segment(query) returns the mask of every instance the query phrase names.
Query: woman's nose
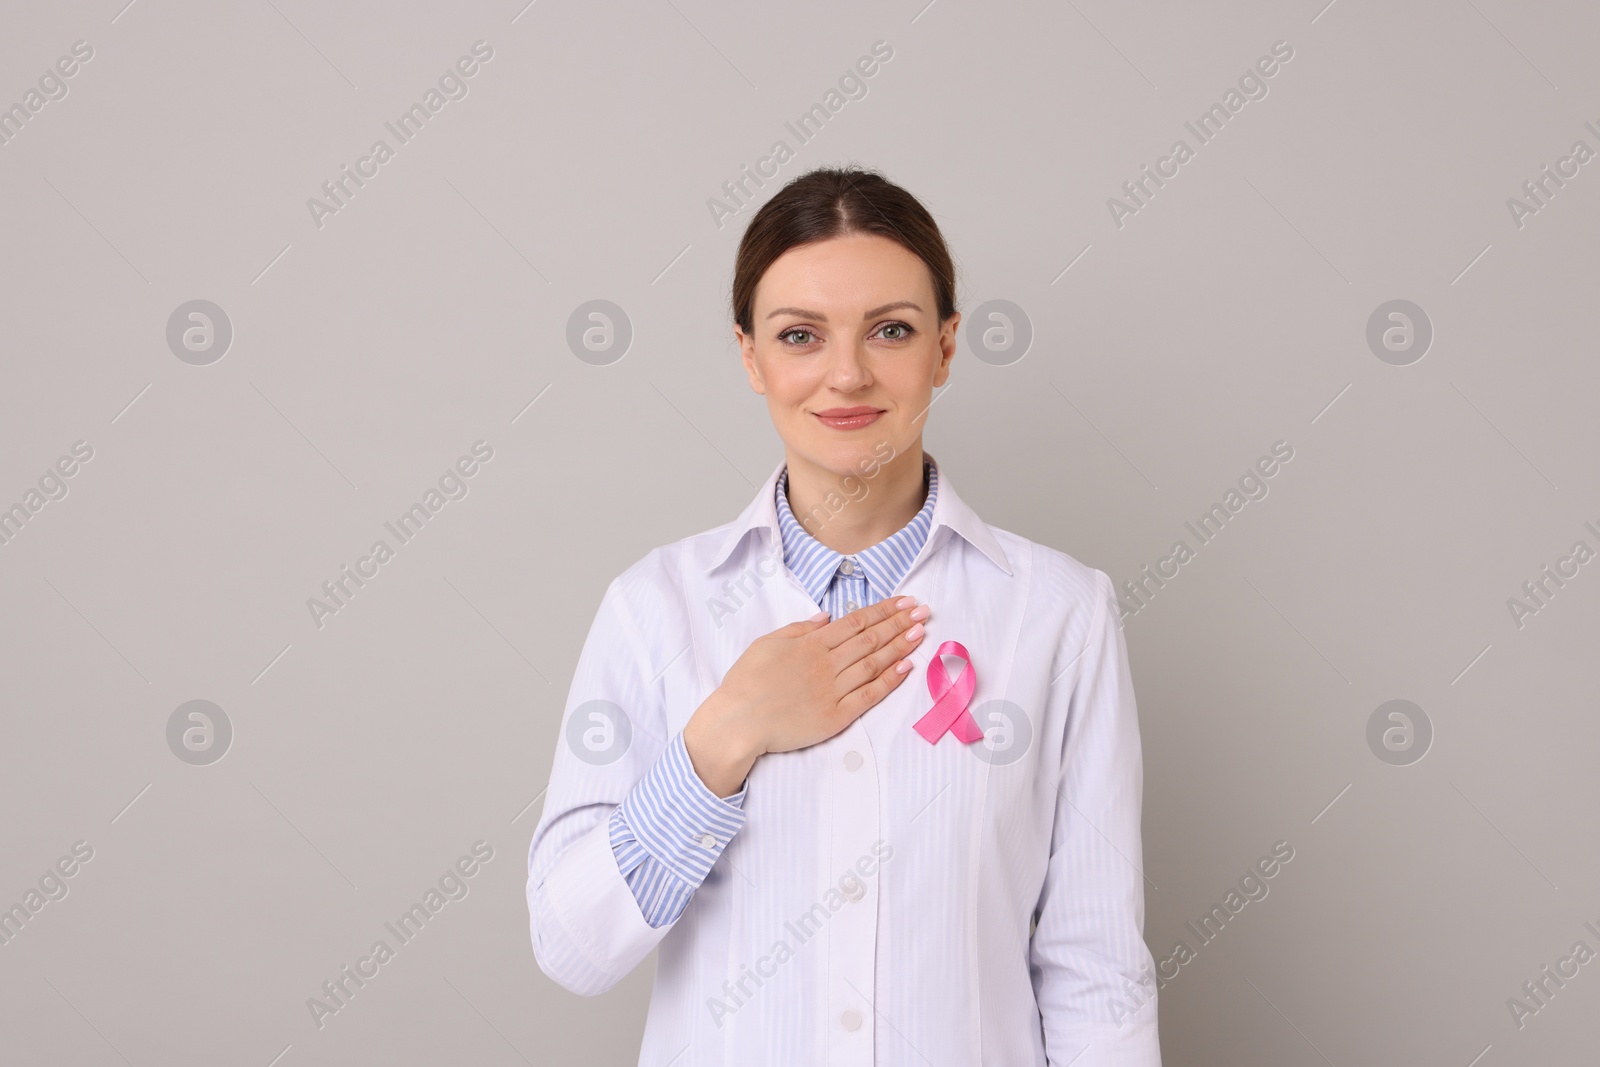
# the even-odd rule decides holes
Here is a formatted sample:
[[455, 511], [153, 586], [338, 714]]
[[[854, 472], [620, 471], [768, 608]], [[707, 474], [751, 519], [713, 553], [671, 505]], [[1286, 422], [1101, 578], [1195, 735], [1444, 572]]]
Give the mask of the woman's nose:
[[842, 389], [855, 389], [870, 381], [870, 373], [867, 366], [866, 358], [867, 354], [864, 342], [852, 341], [839, 346], [832, 354], [832, 363], [829, 374], [830, 384]]

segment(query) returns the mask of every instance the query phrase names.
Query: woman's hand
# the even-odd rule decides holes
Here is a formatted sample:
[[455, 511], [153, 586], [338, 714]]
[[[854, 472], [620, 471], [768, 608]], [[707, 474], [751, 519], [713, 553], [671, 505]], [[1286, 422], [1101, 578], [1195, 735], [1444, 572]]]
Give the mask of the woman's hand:
[[696, 772], [719, 798], [736, 793], [756, 760], [763, 754], [807, 747], [837, 735], [909, 677], [911, 662], [907, 657], [925, 635], [921, 622], [931, 611], [911, 597], [881, 600], [830, 622], [823, 613], [785, 626], [754, 640], [684, 727], [685, 743]]

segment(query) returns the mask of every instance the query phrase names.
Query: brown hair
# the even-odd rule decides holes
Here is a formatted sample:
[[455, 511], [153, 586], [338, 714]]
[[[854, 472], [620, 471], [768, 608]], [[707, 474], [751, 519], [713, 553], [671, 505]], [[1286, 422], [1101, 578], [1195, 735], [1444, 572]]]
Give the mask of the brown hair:
[[851, 166], [843, 168], [818, 168], [791, 180], [756, 212], [743, 234], [737, 253], [732, 290], [733, 319], [747, 335], [753, 331], [753, 298], [758, 282], [769, 266], [789, 249], [802, 244], [850, 234], [874, 234], [891, 239], [922, 259], [931, 273], [941, 323], [955, 313], [954, 268], [948, 248], [933, 217], [913, 195], [877, 173]]

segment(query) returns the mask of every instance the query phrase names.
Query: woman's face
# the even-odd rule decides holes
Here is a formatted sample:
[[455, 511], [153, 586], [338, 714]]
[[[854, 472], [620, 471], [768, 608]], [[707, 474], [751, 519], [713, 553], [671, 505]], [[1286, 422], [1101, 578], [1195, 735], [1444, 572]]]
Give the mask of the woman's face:
[[940, 324], [931, 273], [920, 258], [893, 240], [875, 235], [853, 234], [795, 246], [774, 261], [759, 280], [752, 303], [753, 333], [734, 327], [753, 390], [767, 398], [771, 418], [790, 455], [841, 477], [863, 474], [864, 463], [879, 464], [909, 451], [920, 466], [920, 436], [934, 388], [945, 383], [955, 350], [959, 313]]

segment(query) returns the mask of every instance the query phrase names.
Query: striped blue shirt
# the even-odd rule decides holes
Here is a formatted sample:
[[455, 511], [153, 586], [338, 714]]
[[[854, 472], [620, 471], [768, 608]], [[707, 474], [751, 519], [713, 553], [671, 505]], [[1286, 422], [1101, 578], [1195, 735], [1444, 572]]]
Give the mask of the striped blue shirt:
[[887, 598], [907, 571], [929, 535], [937, 494], [937, 469], [924, 460], [924, 478], [927, 489], [925, 503], [908, 524], [884, 540], [851, 556], [843, 555], [812, 538], [793, 513], [786, 496], [787, 470], [782, 471], [777, 481], [776, 503], [785, 564], [820, 607], [835, 619], [868, 604]]
[[[718, 797], [695, 773], [681, 731], [673, 736], [660, 758], [614, 810], [608, 825], [610, 843], [619, 869], [650, 927], [660, 927], [677, 920], [725, 847], [744, 824], [744, 788], [727, 798]], [[807, 532], [788, 504], [786, 466], [776, 481], [775, 496], [785, 566], [832, 619], [888, 597], [904, 576], [929, 535], [937, 494], [938, 468], [924, 459], [925, 503], [908, 524], [879, 543], [848, 556], [823, 545]]]

